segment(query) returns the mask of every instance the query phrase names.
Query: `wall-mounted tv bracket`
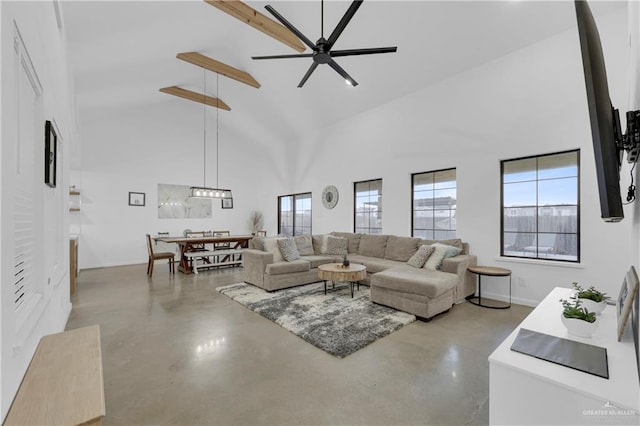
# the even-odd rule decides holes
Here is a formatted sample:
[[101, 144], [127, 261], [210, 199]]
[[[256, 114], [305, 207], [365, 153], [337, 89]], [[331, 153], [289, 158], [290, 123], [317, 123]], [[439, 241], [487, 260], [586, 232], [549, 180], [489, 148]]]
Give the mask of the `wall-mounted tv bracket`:
[[626, 133], [621, 138], [618, 145], [627, 152], [627, 159], [628, 163], [636, 163], [640, 152], [640, 110], [630, 111], [626, 112], [627, 124]]
[[638, 160], [640, 152], [640, 110], [626, 112], [627, 124], [626, 133], [622, 135], [619, 117], [618, 110], [614, 108], [614, 132], [616, 144], [620, 154], [619, 159], [621, 163], [623, 152], [627, 152], [627, 162], [634, 165], [631, 169], [631, 182], [628, 188], [626, 199], [628, 205], [636, 200], [636, 188], [634, 184], [634, 178], [633, 171]]

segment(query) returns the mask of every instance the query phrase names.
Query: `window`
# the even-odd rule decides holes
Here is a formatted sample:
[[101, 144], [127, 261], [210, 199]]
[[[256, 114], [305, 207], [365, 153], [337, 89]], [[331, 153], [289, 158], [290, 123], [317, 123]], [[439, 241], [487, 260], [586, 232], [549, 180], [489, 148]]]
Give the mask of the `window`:
[[412, 174], [412, 236], [431, 239], [448, 239], [456, 237], [456, 168], [444, 170]]
[[311, 205], [311, 192], [307, 193], [293, 194], [278, 197], [278, 233], [289, 236], [293, 236], [307, 234], [311, 234], [311, 228], [312, 224], [311, 217], [312, 212]]
[[502, 190], [501, 195], [503, 213], [501, 222], [502, 238], [502, 248], [501, 252], [503, 256], [579, 262], [580, 258], [579, 193], [579, 150], [560, 153], [502, 161], [501, 166]]
[[354, 231], [357, 233], [372, 234], [381, 234], [382, 230], [382, 179], [357, 182], [354, 183]]

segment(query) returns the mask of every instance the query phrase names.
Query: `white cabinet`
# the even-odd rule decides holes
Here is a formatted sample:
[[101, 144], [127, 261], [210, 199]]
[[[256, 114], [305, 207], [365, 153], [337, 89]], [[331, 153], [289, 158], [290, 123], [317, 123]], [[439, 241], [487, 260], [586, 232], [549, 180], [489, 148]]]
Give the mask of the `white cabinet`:
[[[640, 425], [640, 382], [637, 369], [635, 349], [629, 324], [622, 341], [618, 343], [616, 331], [617, 321], [615, 306], [608, 306], [598, 318], [600, 325], [592, 338], [579, 338], [568, 334], [560, 319], [562, 308], [559, 299], [571, 296], [572, 289], [556, 287], [502, 343], [489, 357], [490, 375], [490, 425], [516, 425], [520, 424], [551, 425], [567, 424], [576, 425], [625, 424]], [[509, 350], [521, 327], [546, 334], [606, 348], [608, 357], [609, 379], [600, 377]]]

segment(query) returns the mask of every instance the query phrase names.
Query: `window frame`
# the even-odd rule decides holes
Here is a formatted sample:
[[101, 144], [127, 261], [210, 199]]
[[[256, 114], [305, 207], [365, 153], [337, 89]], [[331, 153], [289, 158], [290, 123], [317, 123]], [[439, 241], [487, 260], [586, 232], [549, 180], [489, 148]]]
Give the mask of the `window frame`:
[[[361, 233], [371, 235], [378, 235], [382, 234], [382, 225], [378, 228], [367, 227], [367, 232], [359, 232], [358, 229], [362, 230], [363, 228], [357, 228], [357, 201], [358, 195], [357, 188], [358, 184], [370, 183], [380, 181], [380, 188], [379, 196], [381, 200], [383, 193], [382, 194], [383, 178], [377, 178], [375, 179], [370, 179], [361, 181], [357, 181], [353, 183], [353, 227], [354, 233]], [[379, 207], [377, 211], [380, 215], [380, 218], [383, 211], [380, 203]], [[381, 231], [376, 234], [370, 232], [372, 228]]]
[[312, 202], [312, 192], [305, 192], [301, 193], [295, 193], [291, 194], [281, 195], [277, 197], [277, 211], [278, 223], [277, 227], [278, 231], [278, 235], [282, 233], [281, 225], [282, 215], [282, 199], [290, 197], [292, 198], [292, 210], [291, 210], [293, 219], [292, 228], [293, 231], [291, 236], [304, 235], [307, 234], [295, 234], [296, 226], [296, 217], [297, 213], [296, 208], [296, 201], [297, 197], [304, 196], [308, 196], [303, 198], [309, 198], [310, 204], [309, 227], [308, 225], [309, 232], [308, 236], [312, 234], [313, 213]]
[[[500, 256], [505, 258], [524, 259], [536, 261], [555, 262], [559, 262], [577, 264], [581, 262], [581, 168], [580, 154], [582, 150], [578, 149], [573, 149], [543, 154], [527, 156], [504, 160], [500, 160]], [[529, 159], [536, 159], [536, 167], [535, 171], [536, 177], [534, 181], [536, 185], [536, 204], [531, 206], [520, 206], [517, 208], [528, 207], [535, 209], [535, 224], [536, 228], [534, 233], [536, 240], [536, 249], [535, 256], [521, 256], [510, 254], [505, 254], [505, 232], [504, 225], [505, 217], [504, 192], [504, 171], [505, 163], [516, 161], [526, 160]], [[539, 204], [539, 166], [538, 161], [542, 158], [561, 155], [571, 153], [576, 153], [576, 205], [576, 232], [539, 232], [539, 225], [540, 209], [546, 206]], [[567, 234], [576, 236], [576, 260], [540, 256], [539, 249], [539, 236], [542, 234]], [[554, 179], [564, 179], [567, 177], [562, 177]], [[552, 179], [543, 179], [543, 181]]]
[[[433, 174], [435, 178], [435, 173], [453, 171], [456, 173], [455, 183], [456, 199], [456, 207], [455, 211], [457, 212], [457, 167], [452, 167], [450, 168], [440, 169], [436, 170], [412, 173], [410, 182], [411, 188], [410, 192], [411, 194], [411, 236], [415, 238], [415, 229], [414, 225], [415, 211], [415, 177], [419, 175]], [[435, 238], [435, 229], [430, 229], [433, 238], [429, 238], [425, 237], [425, 239], [442, 239], [440, 238]], [[453, 238], [457, 238], [457, 225], [456, 228], [452, 230], [450, 229], [447, 231], [453, 231], [455, 235]], [[434, 207], [435, 205], [435, 197], [434, 199]], [[424, 230], [429, 231], [429, 228]], [[433, 209], [434, 212], [437, 209]]]

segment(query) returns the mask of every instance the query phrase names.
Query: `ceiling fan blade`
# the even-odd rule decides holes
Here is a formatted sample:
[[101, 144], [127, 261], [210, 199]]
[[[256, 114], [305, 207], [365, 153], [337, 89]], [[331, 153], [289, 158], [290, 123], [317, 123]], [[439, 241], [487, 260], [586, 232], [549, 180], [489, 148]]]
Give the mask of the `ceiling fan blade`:
[[266, 59], [274, 59], [295, 58], [303, 58], [312, 57], [314, 53], [310, 53], [308, 54], [292, 54], [280, 55], [258, 56], [252, 56], [251, 58], [255, 60]]
[[300, 88], [302, 87], [310, 76], [315, 70], [318, 65], [316, 62], [313, 62], [312, 64], [302, 79], [297, 87]]
[[341, 67], [332, 59], [328, 62], [328, 65], [341, 75], [347, 82], [349, 84], [354, 87], [358, 85], [358, 83]]
[[352, 18], [353, 16], [361, 5], [364, 0], [354, 0], [351, 5], [333, 31], [325, 44], [326, 50], [330, 50]]
[[384, 47], [380, 48], [369, 48], [359, 49], [337, 50], [331, 51], [331, 57], [339, 57], [357, 55], [379, 54], [384, 53], [392, 53], [397, 51], [397, 47]]
[[270, 5], [266, 5], [265, 8], [267, 10], [279, 21], [299, 38], [303, 42], [313, 50], [316, 49], [315, 44], [311, 41], [281, 15]]

